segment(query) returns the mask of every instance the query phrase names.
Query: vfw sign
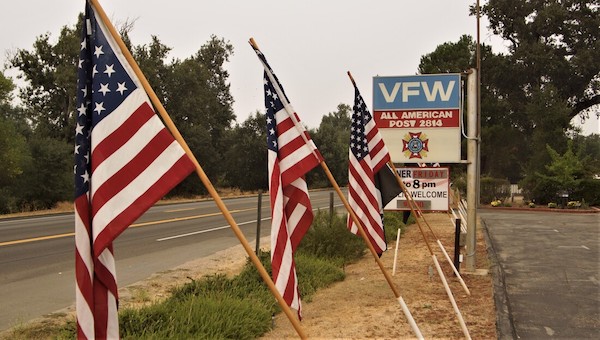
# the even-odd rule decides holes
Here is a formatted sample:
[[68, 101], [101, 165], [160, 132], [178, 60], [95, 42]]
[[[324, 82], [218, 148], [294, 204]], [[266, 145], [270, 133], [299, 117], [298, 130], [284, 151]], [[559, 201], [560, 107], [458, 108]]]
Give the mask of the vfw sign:
[[392, 161], [400, 163], [449, 163], [460, 162], [460, 124], [461, 102], [461, 81], [460, 74], [436, 74], [430, 75], [379, 77], [373, 77], [373, 116], [390, 152]]

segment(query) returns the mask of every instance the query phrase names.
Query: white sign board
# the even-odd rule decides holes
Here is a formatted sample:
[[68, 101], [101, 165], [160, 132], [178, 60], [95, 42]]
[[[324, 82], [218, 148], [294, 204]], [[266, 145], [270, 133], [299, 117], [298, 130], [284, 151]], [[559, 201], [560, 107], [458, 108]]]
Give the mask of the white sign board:
[[461, 139], [460, 126], [461, 98], [461, 81], [460, 74], [437, 74], [431, 75], [380, 77], [373, 77], [373, 117], [390, 153], [393, 163], [457, 163], [461, 161], [460, 148]]
[[[445, 167], [426, 167], [422, 168], [416, 167], [410, 167], [406, 168], [398, 168], [397, 171], [413, 199], [421, 211], [447, 211], [449, 207], [449, 168]], [[387, 204], [384, 210], [411, 210], [409, 203], [403, 192]]]

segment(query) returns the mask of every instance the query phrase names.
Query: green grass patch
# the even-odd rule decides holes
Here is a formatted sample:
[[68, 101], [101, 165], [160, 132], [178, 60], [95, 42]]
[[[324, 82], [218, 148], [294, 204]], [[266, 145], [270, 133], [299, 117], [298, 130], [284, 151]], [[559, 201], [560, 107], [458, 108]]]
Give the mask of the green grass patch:
[[164, 302], [137, 310], [129, 309], [120, 312], [120, 331], [123, 339], [214, 339], [218, 338], [227, 339], [251, 339], [269, 330], [272, 313], [254, 299], [242, 299], [232, 294], [222, 292], [217, 294], [191, 295], [183, 299], [170, 299]]

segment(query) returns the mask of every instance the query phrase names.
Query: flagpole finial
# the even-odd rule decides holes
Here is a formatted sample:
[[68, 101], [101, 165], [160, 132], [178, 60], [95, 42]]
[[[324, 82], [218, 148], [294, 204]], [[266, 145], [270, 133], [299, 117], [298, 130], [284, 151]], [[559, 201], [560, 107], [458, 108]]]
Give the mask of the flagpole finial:
[[254, 38], [251, 37], [249, 40], [250, 45], [254, 48], [254, 49], [259, 50], [259, 48], [257, 44], [254, 39]]
[[350, 72], [351, 71], [347, 71], [347, 73], [350, 79], [354, 86], [356, 86], [355, 80], [354, 79]]

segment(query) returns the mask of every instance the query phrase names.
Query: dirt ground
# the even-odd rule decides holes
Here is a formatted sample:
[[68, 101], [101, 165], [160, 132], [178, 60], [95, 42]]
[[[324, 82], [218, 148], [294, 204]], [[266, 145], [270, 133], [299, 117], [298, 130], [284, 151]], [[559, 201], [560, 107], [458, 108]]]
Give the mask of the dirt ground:
[[[387, 339], [414, 338], [415, 334], [412, 330], [384, 276], [372, 256], [368, 254], [361, 261], [346, 268], [346, 279], [328, 288], [318, 291], [312, 301], [304, 303], [302, 327], [310, 338], [337, 339]], [[392, 278], [409, 309], [424, 338], [447, 339], [457, 339], [465, 337], [455, 312], [417, 225], [413, 225], [401, 236], [395, 274]], [[496, 339], [495, 311], [490, 274], [484, 275], [461, 275], [471, 293], [467, 295], [439, 247], [435, 243], [436, 239], [429, 233], [425, 233], [442, 268], [470, 336], [474, 339]], [[454, 228], [447, 214], [425, 214], [426, 220], [449, 254], [453, 258]], [[283, 314], [276, 317], [274, 330], [265, 335], [264, 339], [294, 338], [298, 335]], [[488, 267], [486, 247], [481, 230], [478, 230], [476, 261], [478, 272], [485, 272]], [[392, 275], [395, 247], [395, 239], [381, 258], [388, 272]], [[420, 222], [424, 229], [428, 231], [427, 224]]]
[[[390, 287], [372, 256], [369, 252], [362, 260], [345, 268], [346, 279], [316, 293], [311, 301], [303, 301], [303, 319], [301, 323], [304, 332], [312, 339], [394, 339], [415, 337]], [[389, 250], [380, 258], [405, 302], [424, 338], [447, 339], [465, 338], [457, 317], [417, 225], [410, 226], [400, 241], [395, 275], [392, 276], [396, 240], [389, 242]], [[172, 270], [155, 274], [146, 280], [120, 289], [120, 303], [122, 307], [138, 306], [158, 301], [168, 296], [170, 289], [206, 275], [220, 273], [234, 275], [244, 266], [246, 255], [243, 246], [239, 245], [204, 258], [189, 262]], [[496, 339], [495, 311], [490, 274], [461, 274], [471, 294], [466, 294], [428, 229], [427, 224], [421, 222], [431, 246], [439, 261], [470, 335], [474, 339]], [[453, 256], [454, 228], [447, 214], [425, 214], [426, 220], [451, 257]], [[273, 330], [265, 335], [263, 339], [299, 338], [285, 314], [275, 316]], [[482, 231], [478, 228], [477, 257], [477, 270], [485, 272], [489, 266]], [[38, 325], [60, 322], [66, 318], [74, 318], [73, 306], [52, 315], [33, 322]], [[267, 249], [269, 241], [267, 236], [261, 240], [262, 247]], [[6, 331], [0, 338], [11, 335]]]
[[[346, 279], [316, 293], [311, 301], [303, 301], [303, 319], [301, 323], [304, 332], [312, 339], [394, 339], [415, 337], [391, 289], [370, 252], [360, 261], [345, 268]], [[401, 237], [396, 266], [396, 272], [392, 280], [406, 303], [424, 338], [455, 339], [465, 338], [459, 322], [418, 226], [414, 223]], [[467, 295], [438, 246], [426, 223], [420, 220], [429, 242], [441, 266], [469, 333], [473, 339], [496, 339], [496, 324], [491, 275], [471, 274], [462, 273], [462, 277], [472, 295]], [[166, 297], [170, 288], [208, 274], [221, 273], [233, 275], [241, 269], [245, 262], [245, 252], [240, 245], [205, 258], [190, 262], [171, 271], [157, 274], [147, 280], [122, 290], [120, 302], [127, 306], [148, 302]], [[447, 214], [425, 214], [425, 219], [450, 256], [453, 257], [454, 227]], [[262, 339], [298, 338], [298, 334], [282, 312], [274, 318], [275, 328]], [[478, 272], [486, 272], [489, 266], [482, 230], [478, 229], [476, 261]], [[388, 273], [392, 275], [396, 241], [392, 241], [381, 259]], [[264, 249], [268, 247], [268, 238], [263, 238], [261, 244]]]

